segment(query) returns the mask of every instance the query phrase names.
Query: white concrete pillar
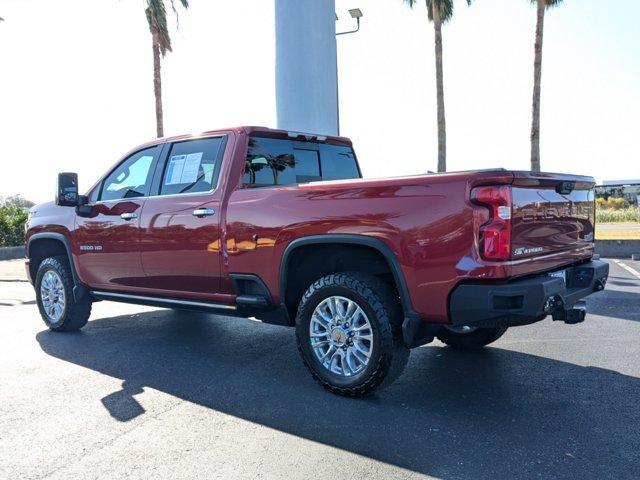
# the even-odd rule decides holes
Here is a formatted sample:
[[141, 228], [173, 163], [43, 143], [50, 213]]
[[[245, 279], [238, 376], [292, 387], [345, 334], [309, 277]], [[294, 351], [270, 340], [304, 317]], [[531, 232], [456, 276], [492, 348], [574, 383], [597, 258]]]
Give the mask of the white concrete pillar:
[[335, 0], [275, 0], [276, 60], [276, 103], [278, 128], [296, 131], [333, 135], [338, 134], [337, 78], [336, 73]]

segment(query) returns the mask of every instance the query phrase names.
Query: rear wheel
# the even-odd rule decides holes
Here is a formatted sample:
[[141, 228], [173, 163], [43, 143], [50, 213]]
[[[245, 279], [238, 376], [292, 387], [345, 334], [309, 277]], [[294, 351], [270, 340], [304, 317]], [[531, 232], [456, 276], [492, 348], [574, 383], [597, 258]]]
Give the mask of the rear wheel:
[[315, 379], [327, 390], [342, 395], [356, 397], [370, 394], [380, 387], [389, 384], [402, 373], [408, 359], [409, 351], [403, 344], [401, 331], [402, 313], [399, 301], [387, 284], [375, 277], [356, 273], [340, 273], [326, 276], [313, 283], [305, 293], [299, 306], [296, 321], [296, 332], [298, 347], [304, 362]]
[[437, 334], [437, 338], [444, 343], [456, 349], [469, 350], [479, 349], [499, 339], [506, 331], [508, 327], [489, 327], [485, 328], [472, 326], [454, 326], [446, 325], [441, 328]]
[[73, 296], [73, 280], [67, 258], [63, 256], [45, 258], [39, 266], [35, 284], [37, 304], [42, 318], [47, 326], [53, 331], [73, 331], [78, 330], [86, 324], [91, 312], [91, 301], [87, 294], [81, 300], [76, 301]]

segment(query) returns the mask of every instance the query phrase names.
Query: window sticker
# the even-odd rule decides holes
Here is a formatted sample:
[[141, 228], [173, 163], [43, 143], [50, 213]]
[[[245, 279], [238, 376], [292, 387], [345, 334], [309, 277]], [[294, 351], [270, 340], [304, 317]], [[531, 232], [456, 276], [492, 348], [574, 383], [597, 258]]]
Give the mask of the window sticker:
[[180, 183], [184, 184], [197, 182], [198, 178], [198, 174], [200, 169], [201, 160], [203, 155], [203, 151], [186, 155]]
[[197, 182], [203, 152], [198, 152], [185, 155], [177, 155], [170, 158], [165, 181], [165, 185], [187, 184]]
[[177, 155], [171, 157], [167, 168], [167, 172], [165, 182], [166, 185], [171, 185], [180, 184], [180, 181], [182, 174], [186, 157], [186, 155]]

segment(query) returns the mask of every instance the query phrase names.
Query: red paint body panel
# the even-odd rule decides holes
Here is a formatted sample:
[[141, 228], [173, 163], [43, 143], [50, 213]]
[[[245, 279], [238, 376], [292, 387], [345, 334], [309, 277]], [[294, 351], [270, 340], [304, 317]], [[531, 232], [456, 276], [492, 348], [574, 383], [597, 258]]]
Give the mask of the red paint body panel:
[[[448, 321], [448, 298], [457, 284], [471, 281], [500, 282], [553, 269], [588, 259], [593, 255], [593, 178], [503, 171], [465, 172], [370, 180], [363, 179], [260, 188], [242, 188], [242, 181], [249, 135], [286, 137], [288, 132], [252, 127], [207, 132], [201, 136], [225, 134], [228, 140], [217, 188], [210, 194], [156, 197], [119, 203], [108, 207], [97, 203], [91, 218], [76, 217], [72, 209], [47, 205], [45, 215], [31, 218], [28, 234], [59, 229], [70, 241], [80, 280], [90, 287], [184, 298], [196, 298], [233, 304], [235, 298], [229, 273], [257, 274], [265, 283], [276, 302], [281, 301], [280, 268], [285, 249], [293, 240], [313, 235], [334, 234], [353, 234], [377, 238], [388, 246], [398, 261], [406, 281], [413, 309], [426, 321], [440, 323]], [[482, 185], [511, 185], [513, 200], [512, 249], [522, 247], [542, 250], [515, 256], [506, 262], [485, 261], [480, 254], [478, 228], [488, 220], [488, 210], [470, 201], [472, 188]], [[123, 208], [134, 208], [141, 213], [138, 224], [123, 224], [115, 215]], [[562, 181], [576, 181], [574, 192], [564, 196], [556, 193], [555, 186]], [[102, 253], [81, 251], [79, 247], [91, 241], [102, 242]], [[202, 219], [191, 216], [193, 209], [213, 208], [217, 214]], [[351, 146], [349, 139], [329, 136], [327, 142]], [[154, 141], [148, 145], [193, 137], [184, 136]]]
[[194, 195], [190, 196], [162, 197], [151, 198], [146, 201], [141, 217], [140, 248], [143, 268], [146, 279], [145, 286], [152, 289], [172, 291], [176, 297], [186, 293], [218, 293], [220, 286], [220, 230], [217, 216], [200, 218], [194, 217], [192, 213], [195, 209], [208, 208], [218, 213], [220, 204], [219, 200], [210, 195]]
[[77, 254], [76, 269], [83, 282], [97, 288], [117, 288], [134, 286], [142, 284], [145, 280], [140, 259], [139, 246], [139, 218], [128, 220], [122, 219], [120, 215], [124, 213], [136, 213], [140, 215], [145, 199], [127, 199], [118, 201], [107, 202], [94, 205], [90, 216], [86, 217], [77, 216], [73, 238], [73, 249]]

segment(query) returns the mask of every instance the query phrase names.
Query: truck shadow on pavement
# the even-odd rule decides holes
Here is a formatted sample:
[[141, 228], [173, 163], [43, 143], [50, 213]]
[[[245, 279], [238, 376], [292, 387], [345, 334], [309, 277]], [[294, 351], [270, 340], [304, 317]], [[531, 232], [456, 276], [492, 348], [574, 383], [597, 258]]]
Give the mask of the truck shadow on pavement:
[[338, 397], [324, 391], [311, 379], [298, 357], [293, 330], [230, 318], [158, 310], [130, 316], [93, 320], [79, 333], [59, 334], [44, 330], [36, 335], [41, 348], [49, 355], [123, 380], [123, 388], [100, 400], [115, 419], [125, 422], [147, 413], [133, 397], [148, 386], [187, 401], [278, 430], [421, 473], [445, 479], [470, 478], [640, 478], [639, 446], [640, 442], [640, 379], [604, 369], [578, 365], [499, 348], [488, 348], [481, 352], [467, 353], [432, 345], [414, 350], [404, 375], [393, 385], [370, 398], [357, 400]]

